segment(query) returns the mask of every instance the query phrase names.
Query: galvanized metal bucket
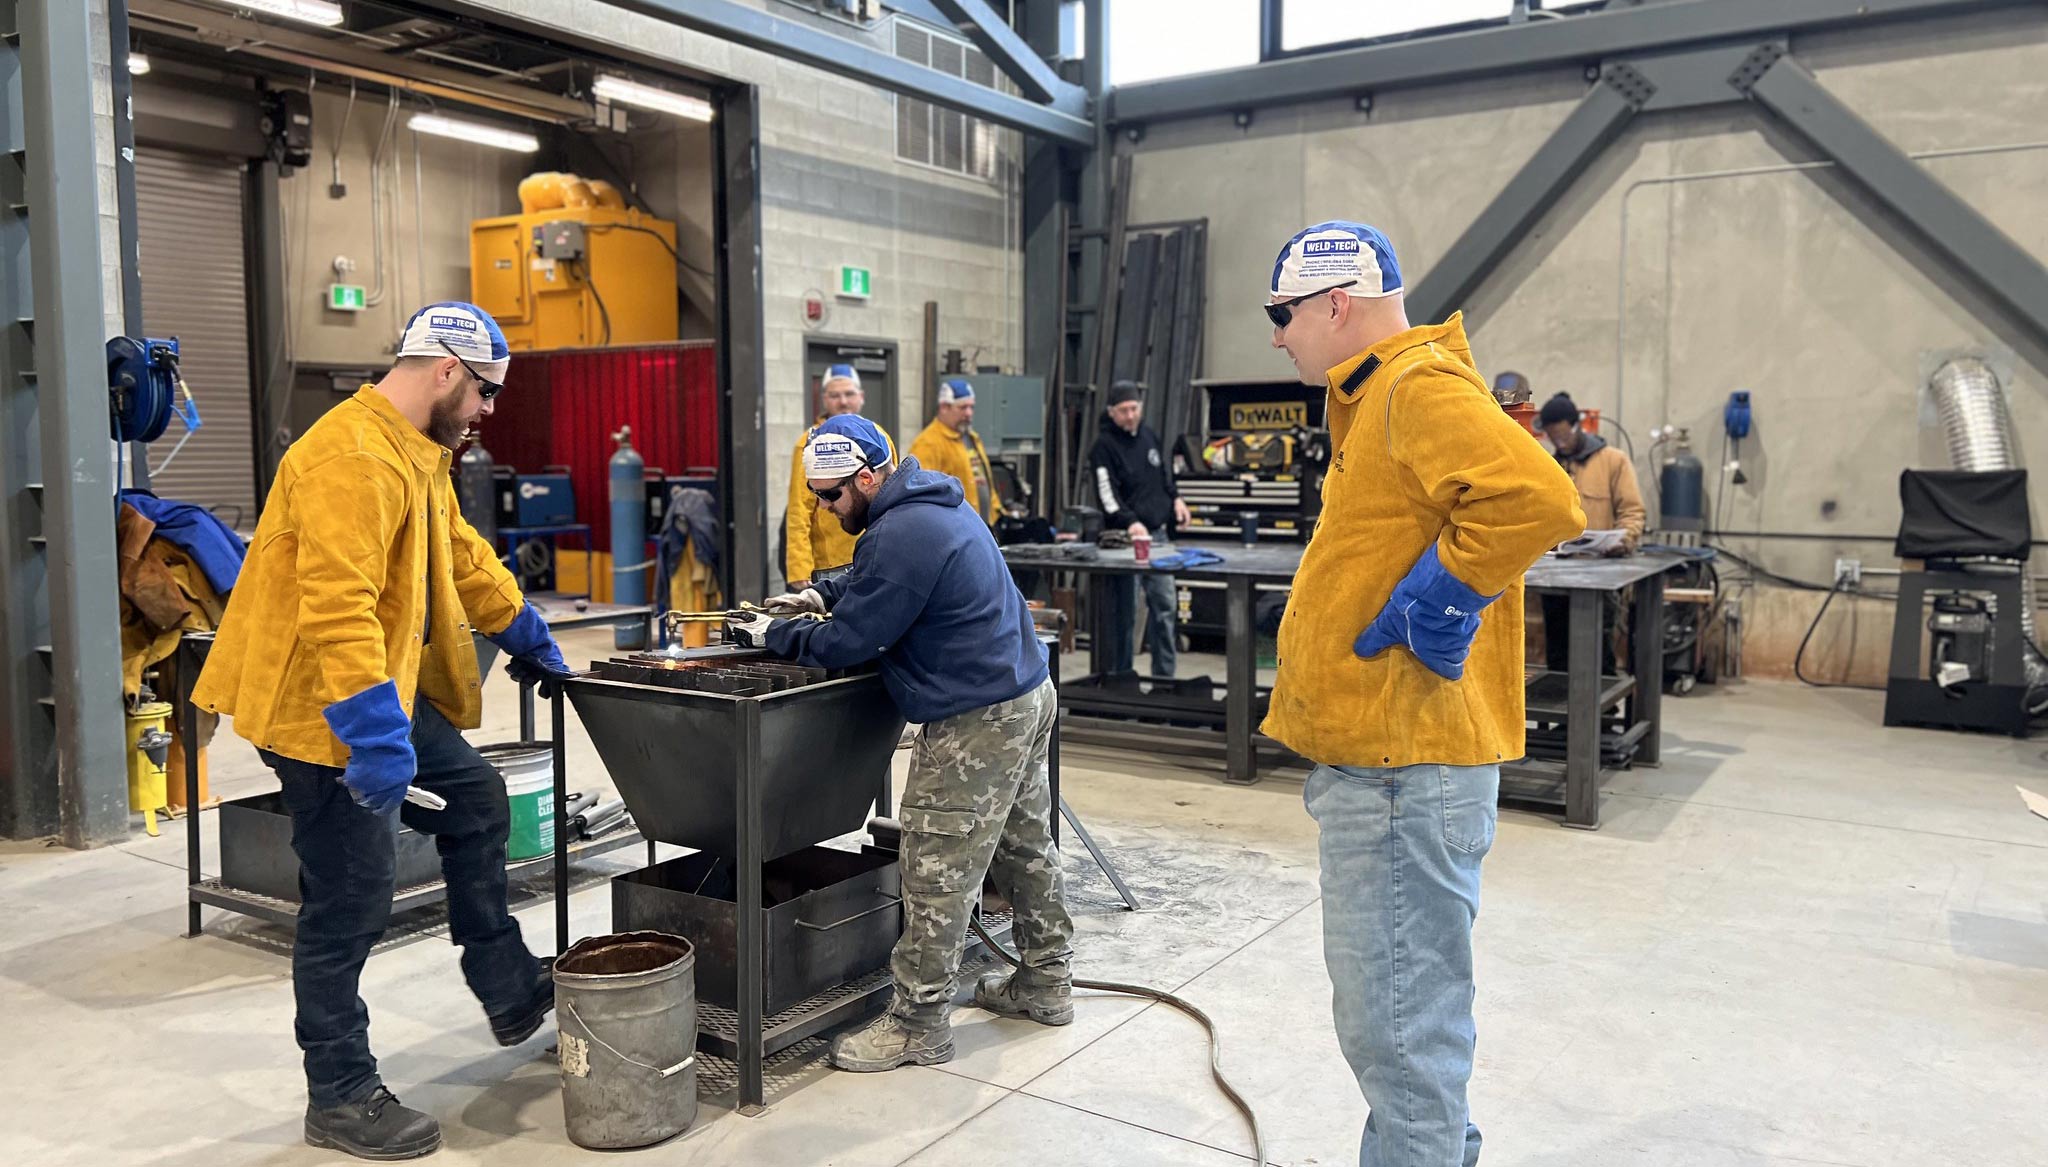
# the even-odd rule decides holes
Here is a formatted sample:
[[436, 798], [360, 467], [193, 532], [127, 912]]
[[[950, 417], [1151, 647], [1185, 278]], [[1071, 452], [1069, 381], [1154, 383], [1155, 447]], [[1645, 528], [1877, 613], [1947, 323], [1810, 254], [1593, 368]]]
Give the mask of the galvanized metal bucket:
[[553, 966], [567, 1135], [579, 1146], [595, 1149], [635, 1148], [661, 1142], [689, 1128], [697, 1113], [695, 955], [687, 939], [663, 933], [644, 931], [586, 938], [570, 948]]

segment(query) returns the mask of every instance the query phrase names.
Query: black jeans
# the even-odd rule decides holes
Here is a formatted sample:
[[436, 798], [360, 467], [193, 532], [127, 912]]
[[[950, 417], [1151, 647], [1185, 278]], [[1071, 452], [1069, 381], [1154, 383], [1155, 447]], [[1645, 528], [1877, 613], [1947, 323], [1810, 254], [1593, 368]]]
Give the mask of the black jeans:
[[435, 812], [407, 803], [395, 814], [377, 814], [356, 804], [339, 780], [343, 771], [258, 751], [282, 782], [283, 799], [293, 819], [293, 848], [300, 862], [301, 907], [293, 953], [296, 1038], [303, 1052], [311, 1104], [322, 1108], [360, 1100], [381, 1083], [368, 1045], [368, 1009], [358, 995], [359, 977], [370, 950], [385, 930], [395, 886], [395, 842], [400, 823], [435, 838], [447, 884], [451, 939], [462, 948], [461, 964], [466, 980], [491, 1019], [511, 1018], [527, 1010], [542, 987], [541, 969], [507, 908], [506, 846], [510, 820], [505, 785], [499, 774], [430, 703], [421, 699], [410, 736], [419, 762], [414, 784], [447, 799], [447, 809]]

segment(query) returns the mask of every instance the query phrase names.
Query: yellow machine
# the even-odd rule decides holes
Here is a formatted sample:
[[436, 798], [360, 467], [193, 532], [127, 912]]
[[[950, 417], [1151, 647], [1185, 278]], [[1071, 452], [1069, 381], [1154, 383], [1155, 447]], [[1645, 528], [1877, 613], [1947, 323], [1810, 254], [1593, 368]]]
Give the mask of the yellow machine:
[[550, 172], [531, 175], [520, 183], [521, 214], [473, 221], [471, 245], [472, 300], [496, 319], [513, 351], [657, 342], [679, 337], [674, 224], [626, 207], [618, 191], [606, 183]]
[[167, 753], [172, 739], [165, 726], [173, 711], [171, 704], [147, 701], [133, 707], [127, 712], [128, 776], [129, 809], [144, 815], [146, 831], [151, 837], [159, 834], [156, 813], [165, 808], [167, 799], [166, 767]]

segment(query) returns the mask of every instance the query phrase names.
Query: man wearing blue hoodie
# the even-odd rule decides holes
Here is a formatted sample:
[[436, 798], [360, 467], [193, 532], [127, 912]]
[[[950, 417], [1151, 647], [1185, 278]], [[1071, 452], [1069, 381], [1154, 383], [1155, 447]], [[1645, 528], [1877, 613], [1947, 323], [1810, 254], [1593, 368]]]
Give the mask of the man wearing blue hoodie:
[[818, 505], [859, 538], [850, 572], [770, 602], [770, 608], [831, 616], [825, 620], [758, 617], [732, 628], [733, 639], [812, 666], [841, 669], [878, 659], [886, 688], [908, 720], [921, 724], [898, 814], [903, 829], [901, 862], [905, 928], [890, 961], [895, 990], [890, 1009], [867, 1027], [836, 1039], [831, 1060], [842, 1069], [867, 1072], [949, 1061], [955, 1054], [948, 1018], [969, 919], [987, 874], [1011, 903], [1022, 968], [1010, 974], [988, 973], [976, 987], [976, 1005], [1053, 1026], [1071, 1023], [1071, 920], [1065, 906], [1046, 765], [1057, 705], [1045, 652], [986, 522], [965, 503], [961, 482], [907, 457], [894, 466], [882, 431], [858, 415], [841, 415], [818, 425], [804, 452], [805, 476]]

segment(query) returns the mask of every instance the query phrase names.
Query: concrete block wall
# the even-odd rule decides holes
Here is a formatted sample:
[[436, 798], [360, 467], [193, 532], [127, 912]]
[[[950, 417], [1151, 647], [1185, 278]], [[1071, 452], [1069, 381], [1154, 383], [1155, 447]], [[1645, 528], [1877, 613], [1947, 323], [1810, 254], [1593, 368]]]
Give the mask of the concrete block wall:
[[[1669, 422], [1690, 427], [1716, 497], [1727, 546], [1783, 574], [1826, 583], [1837, 555], [1890, 567], [1900, 470], [1948, 466], [1946, 447], [1922, 396], [1927, 373], [1954, 350], [1987, 351], [2006, 370], [2022, 449], [2048, 459], [2048, 353], [2011, 329], [1842, 176], [1825, 170], [1637, 186], [1645, 180], [1810, 159], [1809, 149], [1759, 111], [1736, 106], [1638, 119], [1464, 306], [1482, 371], [1522, 370], [1542, 397], [1563, 389], [1629, 430], [1648, 491], [1654, 475], [1647, 432]], [[1577, 102], [1587, 86], [1576, 69], [1556, 74], [1379, 94], [1369, 115], [1347, 100], [1260, 111], [1246, 131], [1222, 117], [1148, 127], [1134, 154], [1133, 219], [1209, 217], [1211, 242], [1207, 376], [1280, 376], [1289, 372], [1254, 301], [1263, 294], [1276, 248], [1298, 226], [1331, 217], [1364, 218], [1390, 233], [1412, 287]], [[2023, 246], [2048, 258], [2048, 221], [2038, 213], [2048, 176], [2039, 112], [2048, 102], [2048, 13], [2029, 8], [1795, 40], [1794, 51], [1833, 92], [1908, 152], [2023, 146], [2015, 151], [1930, 159], [1923, 164]], [[1822, 595], [1803, 593], [1754, 605], [1747, 652], [1751, 669], [1785, 667]], [[1717, 489], [1722, 405], [1736, 388], [1753, 392], [1756, 432], [1741, 448], [1748, 485]], [[1864, 636], [1841, 664], [1860, 680], [1882, 677], [1882, 635]], [[2034, 513], [2048, 517], [2048, 475], [2035, 478]]]
[[[895, 159], [895, 98], [886, 92], [591, 0], [502, 0], [507, 16], [566, 28], [695, 68], [760, 85], [762, 104], [763, 241], [769, 518], [778, 525], [788, 493], [789, 452], [809, 422], [804, 373], [802, 300], [807, 291], [824, 291], [829, 309], [822, 333], [892, 340], [899, 346], [899, 428], [913, 433], [923, 426], [920, 371], [934, 357], [923, 350], [923, 304], [938, 301], [940, 350], [958, 348], [978, 363], [1013, 368], [1021, 363], [1021, 257], [1015, 231], [1017, 135], [1004, 132], [1002, 179], [994, 184]], [[833, 298], [839, 264], [863, 265], [873, 272], [873, 295], [864, 303]], [[886, 22], [865, 35], [842, 23], [824, 22], [831, 30], [889, 52], [891, 32]], [[805, 20], [801, 9], [749, 0], [787, 19]]]

